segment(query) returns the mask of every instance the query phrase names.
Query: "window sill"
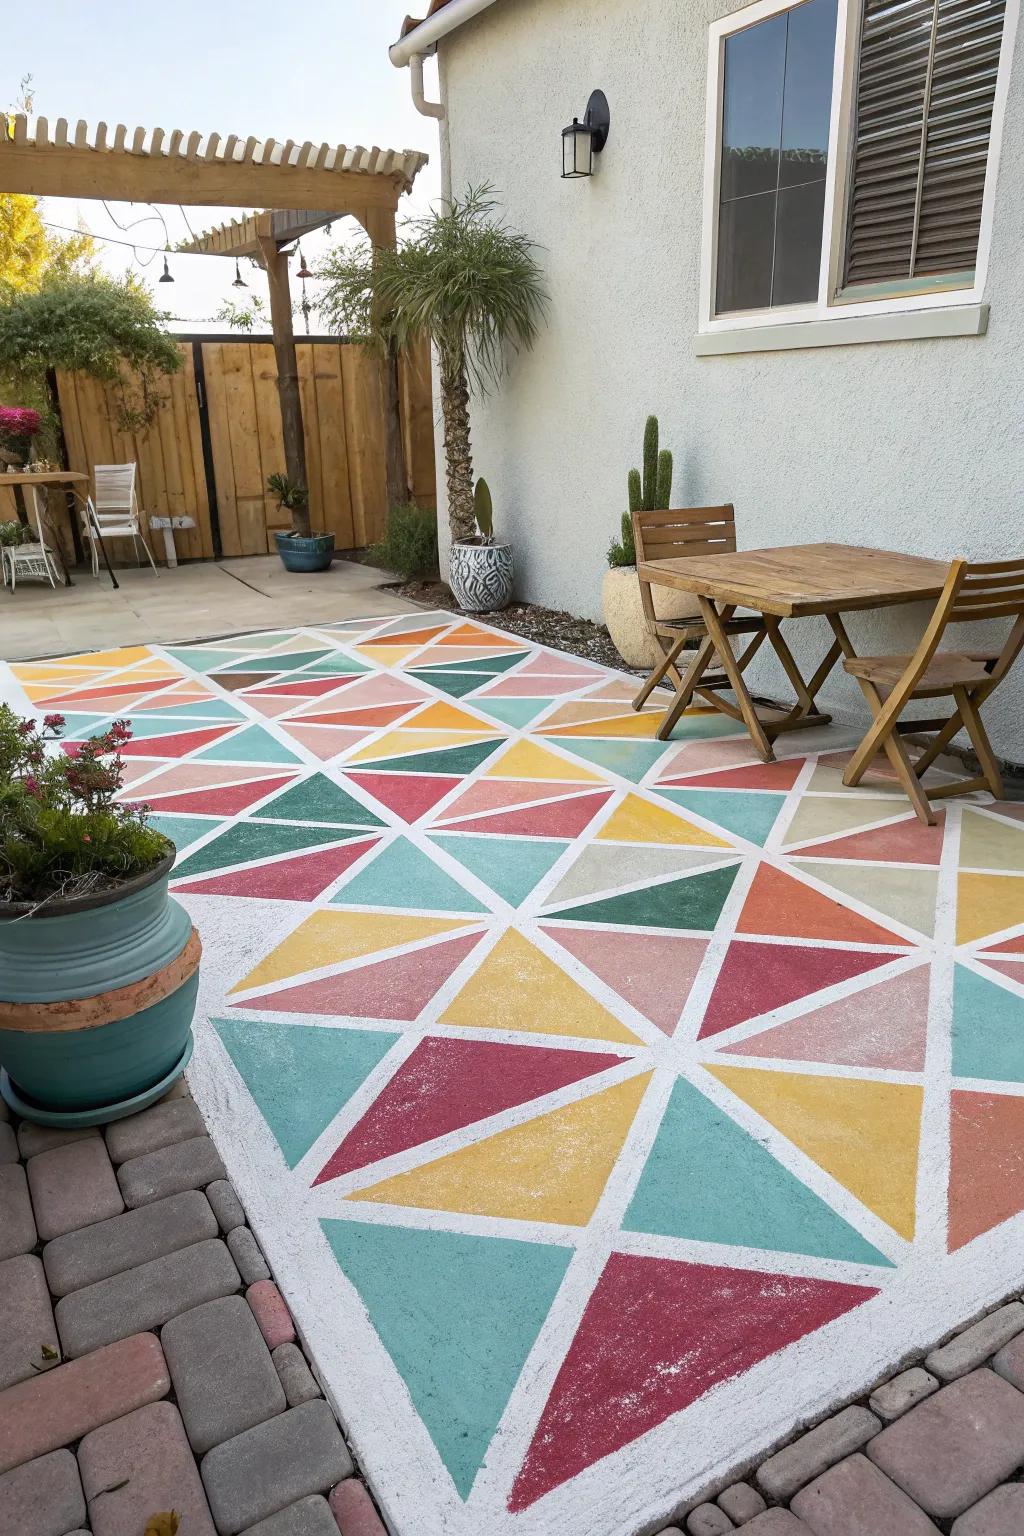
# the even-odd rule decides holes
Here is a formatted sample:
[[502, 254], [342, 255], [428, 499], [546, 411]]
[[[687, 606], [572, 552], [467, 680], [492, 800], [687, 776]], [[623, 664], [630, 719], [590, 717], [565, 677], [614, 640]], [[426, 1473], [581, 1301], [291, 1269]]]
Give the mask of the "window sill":
[[942, 337], [983, 335], [988, 327], [988, 304], [970, 304], [944, 308], [939, 307], [882, 314], [847, 316], [818, 320], [762, 325], [700, 333], [695, 338], [694, 349], [697, 356], [776, 351]]

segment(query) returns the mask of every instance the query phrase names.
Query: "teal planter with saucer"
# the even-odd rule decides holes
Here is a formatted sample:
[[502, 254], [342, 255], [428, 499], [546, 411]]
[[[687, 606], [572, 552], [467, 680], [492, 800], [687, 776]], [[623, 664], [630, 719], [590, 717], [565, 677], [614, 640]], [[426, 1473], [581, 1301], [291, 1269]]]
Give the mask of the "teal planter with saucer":
[[286, 569], [293, 572], [316, 572], [328, 569], [332, 562], [335, 544], [335, 533], [309, 535], [304, 537], [283, 532], [275, 532], [275, 538], [278, 552]]

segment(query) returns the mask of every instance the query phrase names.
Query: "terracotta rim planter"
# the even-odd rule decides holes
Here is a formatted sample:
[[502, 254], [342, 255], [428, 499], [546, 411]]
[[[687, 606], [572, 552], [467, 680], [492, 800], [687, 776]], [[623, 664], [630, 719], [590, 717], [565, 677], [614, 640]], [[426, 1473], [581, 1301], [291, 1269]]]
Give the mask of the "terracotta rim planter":
[[19, 903], [0, 908], [0, 1066], [0, 1095], [20, 1116], [46, 1124], [82, 1127], [134, 1113], [163, 1095], [184, 1069], [192, 1050], [191, 1026], [198, 989], [201, 942], [186, 912], [167, 892], [173, 853], [146, 873], [102, 892], [45, 904]]

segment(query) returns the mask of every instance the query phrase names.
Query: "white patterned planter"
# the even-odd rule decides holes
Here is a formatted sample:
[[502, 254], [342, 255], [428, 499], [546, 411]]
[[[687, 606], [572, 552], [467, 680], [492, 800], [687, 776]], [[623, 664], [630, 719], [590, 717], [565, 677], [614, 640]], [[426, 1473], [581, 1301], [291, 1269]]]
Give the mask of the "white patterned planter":
[[509, 544], [456, 543], [451, 546], [449, 561], [449, 580], [452, 591], [461, 608], [470, 612], [486, 612], [501, 609], [509, 603], [512, 593], [513, 571], [513, 549]]

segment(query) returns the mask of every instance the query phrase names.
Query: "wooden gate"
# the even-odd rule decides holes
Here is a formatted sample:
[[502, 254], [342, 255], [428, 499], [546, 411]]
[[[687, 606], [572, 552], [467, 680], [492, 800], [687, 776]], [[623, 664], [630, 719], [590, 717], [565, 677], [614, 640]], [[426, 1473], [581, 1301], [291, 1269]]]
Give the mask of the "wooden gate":
[[[57, 373], [57, 382], [69, 467], [91, 473], [95, 463], [135, 461], [139, 464], [140, 502], [147, 515], [191, 515], [196, 528], [174, 535], [180, 559], [273, 553], [273, 532], [289, 524], [265, 489], [268, 475], [285, 469], [274, 350], [271, 342], [231, 337], [181, 339], [183, 369], [156, 382], [161, 404], [148, 428], [133, 431], [124, 413], [135, 397], [134, 381], [106, 385], [80, 374]], [[365, 548], [382, 537], [387, 515], [385, 456], [386, 432], [383, 365], [379, 355], [362, 345], [329, 339], [296, 341], [313, 528], [335, 533], [337, 549]], [[429, 353], [425, 345], [400, 363], [400, 403], [407, 472], [416, 500], [428, 506], [435, 496]]]

